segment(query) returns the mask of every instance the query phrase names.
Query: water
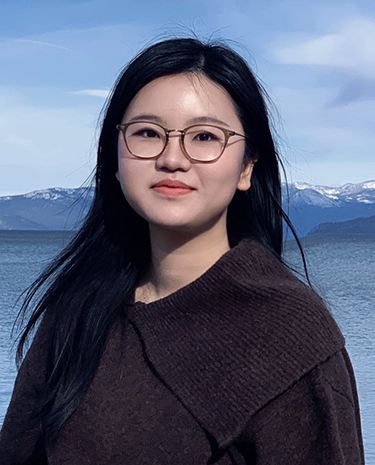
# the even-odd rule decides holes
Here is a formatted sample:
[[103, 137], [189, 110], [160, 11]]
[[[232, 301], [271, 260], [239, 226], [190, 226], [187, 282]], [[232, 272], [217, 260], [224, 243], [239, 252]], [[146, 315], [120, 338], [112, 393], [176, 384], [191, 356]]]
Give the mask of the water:
[[5, 413], [11, 394], [16, 372], [14, 360], [15, 354], [14, 339], [10, 340], [10, 335], [15, 318], [19, 308], [19, 301], [17, 301], [21, 294], [33, 281], [48, 263], [52, 257], [56, 255], [67, 242], [71, 236], [70, 232], [10, 231], [0, 231], [0, 425], [2, 425]]
[[[375, 240], [375, 236], [328, 236], [304, 238], [303, 244], [307, 257], [311, 281], [320, 294], [324, 299], [339, 325], [346, 339], [347, 348], [355, 371], [360, 403], [365, 452], [367, 465], [375, 465], [375, 337]], [[298, 259], [297, 248], [294, 242], [287, 245], [287, 256], [291, 263], [296, 263]]]
[[[375, 292], [374, 287], [375, 265], [375, 236], [306, 237], [303, 242], [307, 257], [311, 280], [326, 301], [346, 338], [348, 350], [350, 354], [356, 375], [359, 394], [367, 465], [375, 465], [375, 317]], [[40, 271], [71, 237], [71, 233], [67, 232], [0, 231], [0, 426], [10, 398], [16, 372], [14, 365], [14, 347], [11, 351], [10, 331], [19, 306], [14, 304], [20, 294], [32, 281]], [[294, 242], [288, 242], [285, 250], [289, 262], [298, 266], [298, 252]]]

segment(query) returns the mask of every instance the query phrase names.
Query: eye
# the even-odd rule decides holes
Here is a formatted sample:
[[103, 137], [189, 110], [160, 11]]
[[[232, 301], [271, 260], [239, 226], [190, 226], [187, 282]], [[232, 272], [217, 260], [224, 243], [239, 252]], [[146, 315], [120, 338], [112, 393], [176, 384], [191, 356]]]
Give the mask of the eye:
[[214, 134], [210, 132], [206, 131], [202, 132], [200, 132], [195, 136], [195, 140], [196, 140], [199, 142], [208, 142], [217, 141], [218, 139], [218, 137]]
[[128, 139], [132, 138], [141, 141], [156, 141], [165, 139], [165, 135], [162, 127], [145, 121], [131, 123], [128, 127], [126, 131], [126, 138]]
[[132, 135], [135, 136], [146, 138], [159, 138], [160, 136], [155, 130], [147, 128], [142, 128], [144, 129], [139, 129]]

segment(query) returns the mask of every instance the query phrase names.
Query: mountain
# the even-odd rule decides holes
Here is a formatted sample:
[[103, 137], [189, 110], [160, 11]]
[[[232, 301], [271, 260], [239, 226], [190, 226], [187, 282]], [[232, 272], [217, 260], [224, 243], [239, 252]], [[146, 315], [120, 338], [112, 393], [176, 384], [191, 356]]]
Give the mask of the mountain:
[[304, 236], [316, 226], [321, 223], [334, 222], [341, 222], [351, 220], [360, 217], [366, 218], [375, 215], [375, 180], [356, 184], [346, 184], [340, 187], [316, 186], [304, 183], [296, 183], [283, 186], [284, 207], [289, 215], [296, 229], [300, 236]]
[[7, 230], [65, 230], [76, 229], [80, 221], [87, 212], [93, 197], [93, 189], [87, 188], [66, 189], [64, 188], [52, 188], [50, 189], [34, 191], [23, 195], [0, 197], [0, 229]]
[[347, 221], [334, 223], [322, 223], [314, 227], [308, 234], [308, 236], [331, 235], [356, 235], [360, 234], [371, 235], [375, 235], [375, 215], [368, 218], [364, 218], [362, 217]]
[[[304, 183], [295, 183], [283, 186], [284, 208], [288, 213], [299, 235], [303, 237], [319, 224], [328, 222], [333, 223], [346, 221], [361, 217], [367, 218], [375, 215], [375, 180], [356, 184], [348, 184], [337, 188], [322, 186], [316, 186]], [[0, 197], [0, 229], [7, 230], [17, 229], [28, 230], [53, 230], [76, 229], [90, 206], [95, 191], [91, 188], [80, 188], [74, 189], [52, 188], [44, 190], [36, 191], [23, 195]]]

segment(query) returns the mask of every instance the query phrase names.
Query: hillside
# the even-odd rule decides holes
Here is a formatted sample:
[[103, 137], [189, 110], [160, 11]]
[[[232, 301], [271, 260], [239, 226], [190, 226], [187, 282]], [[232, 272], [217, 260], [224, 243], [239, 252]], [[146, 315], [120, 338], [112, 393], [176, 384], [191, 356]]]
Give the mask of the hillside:
[[356, 218], [356, 219], [343, 222], [331, 223], [329, 222], [320, 224], [313, 228], [308, 234], [308, 236], [329, 235], [375, 235], [375, 216], [372, 216], [368, 218]]
[[11, 230], [66, 230], [75, 229], [88, 210], [92, 200], [93, 194], [92, 189], [79, 188], [75, 189], [53, 188], [49, 189], [36, 191], [22, 195], [0, 197], [0, 229]]
[[[298, 233], [301, 237], [305, 236], [317, 226], [322, 223], [332, 223], [345, 222], [359, 218], [368, 218], [375, 215], [375, 181], [368, 181], [360, 184], [348, 184], [337, 188], [300, 183], [296, 183], [283, 186], [284, 207], [288, 213]], [[89, 188], [66, 189], [62, 188], [52, 188], [21, 195], [0, 197], [0, 229], [7, 230], [68, 230], [77, 228], [80, 220], [84, 217], [90, 206], [93, 196], [93, 189]], [[353, 229], [361, 228], [360, 223], [355, 223]]]
[[295, 183], [284, 187], [284, 199], [288, 198], [286, 195], [287, 187], [289, 192], [289, 207], [286, 201], [284, 205], [294, 225], [300, 236], [305, 236], [316, 226], [321, 223], [325, 223], [329, 222], [333, 223], [347, 221], [362, 217], [366, 218], [375, 215], [375, 181], [368, 181], [363, 183], [353, 184], [349, 184], [339, 187], [316, 186], [304, 183]]

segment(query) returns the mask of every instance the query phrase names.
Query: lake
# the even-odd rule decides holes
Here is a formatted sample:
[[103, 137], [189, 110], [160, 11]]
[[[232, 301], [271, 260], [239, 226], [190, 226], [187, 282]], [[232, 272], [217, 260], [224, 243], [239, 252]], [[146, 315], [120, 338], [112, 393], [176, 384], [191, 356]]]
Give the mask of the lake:
[[[325, 301], [335, 317], [347, 341], [347, 347], [355, 370], [359, 394], [367, 465], [375, 465], [375, 303], [375, 236], [324, 236], [320, 237], [303, 238], [303, 243], [307, 258], [311, 281]], [[11, 394], [16, 372], [14, 364], [15, 350], [11, 348], [10, 332], [19, 306], [16, 302], [21, 293], [32, 281], [49, 261], [71, 238], [71, 232], [17, 231], [0, 231], [0, 424], [1, 426]], [[301, 268], [296, 245], [293, 241], [286, 243], [285, 258], [297, 268]]]

